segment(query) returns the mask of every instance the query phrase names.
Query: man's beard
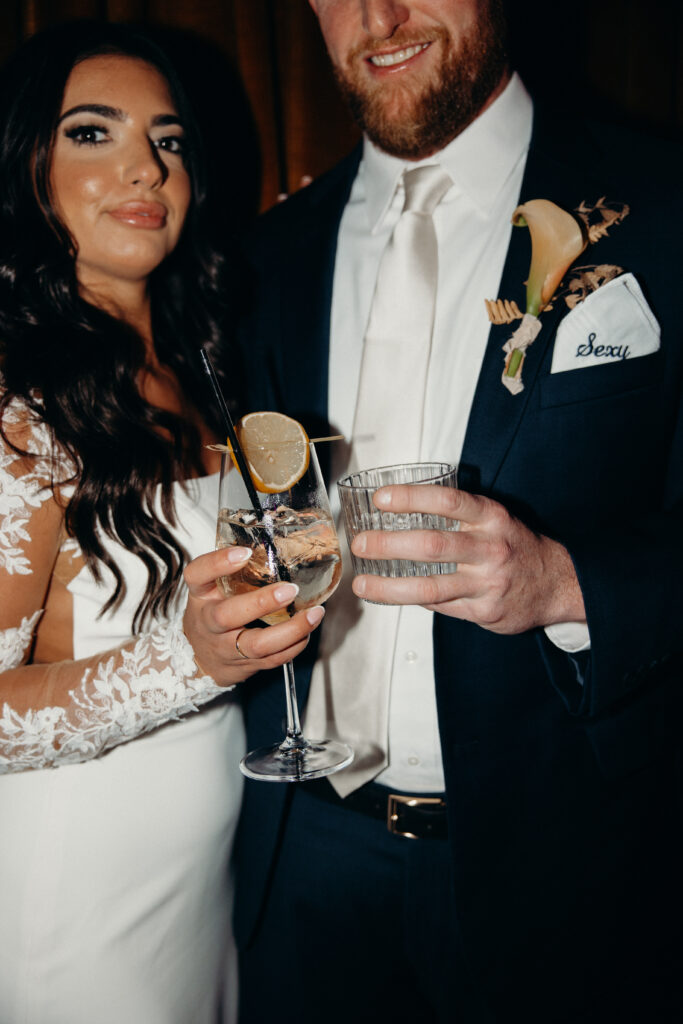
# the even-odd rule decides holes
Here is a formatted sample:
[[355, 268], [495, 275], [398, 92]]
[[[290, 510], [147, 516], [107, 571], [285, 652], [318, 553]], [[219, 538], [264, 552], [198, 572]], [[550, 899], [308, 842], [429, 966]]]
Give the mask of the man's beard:
[[[443, 28], [434, 30], [429, 37], [442, 43], [446, 59], [437, 76], [418, 92], [408, 83], [401, 85], [393, 82], [361, 83], [361, 75], [334, 67], [338, 84], [355, 120], [372, 141], [383, 151], [403, 159], [422, 159], [439, 150], [464, 130], [476, 117], [500, 82], [507, 66], [504, 18], [499, 0], [492, 0], [467, 36], [463, 36], [457, 52], [452, 49], [450, 34]], [[403, 39], [399, 30], [391, 40], [392, 47], [410, 44], [411, 39]], [[366, 46], [350, 56], [349, 65], [356, 68], [359, 52], [368, 53]]]

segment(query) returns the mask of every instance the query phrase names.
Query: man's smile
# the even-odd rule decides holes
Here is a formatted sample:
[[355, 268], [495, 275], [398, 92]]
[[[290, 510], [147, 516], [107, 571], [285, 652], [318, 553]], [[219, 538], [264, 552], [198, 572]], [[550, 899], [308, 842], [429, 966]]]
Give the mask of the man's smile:
[[395, 68], [401, 65], [405, 65], [427, 49], [431, 44], [431, 42], [425, 42], [398, 49], [388, 53], [373, 54], [367, 58], [368, 62], [377, 68]]

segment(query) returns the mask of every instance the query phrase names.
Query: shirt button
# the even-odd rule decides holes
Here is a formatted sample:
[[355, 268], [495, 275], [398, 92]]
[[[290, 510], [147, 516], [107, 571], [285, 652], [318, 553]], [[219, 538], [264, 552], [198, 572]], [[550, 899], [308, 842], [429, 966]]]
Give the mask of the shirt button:
[[404, 657], [407, 662], [412, 663], [418, 660], [418, 654], [414, 650], [410, 650], [405, 653]]
[[420, 764], [419, 758], [415, 756], [411, 756], [408, 758], [408, 762], [411, 766], [415, 766]]

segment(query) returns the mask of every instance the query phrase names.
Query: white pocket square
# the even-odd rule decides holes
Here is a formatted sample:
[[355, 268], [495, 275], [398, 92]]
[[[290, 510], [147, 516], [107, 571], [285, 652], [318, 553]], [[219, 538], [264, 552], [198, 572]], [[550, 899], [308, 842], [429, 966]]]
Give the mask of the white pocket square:
[[591, 294], [560, 323], [556, 336], [550, 373], [560, 372], [640, 357], [657, 351], [660, 347], [661, 329], [634, 276], [628, 273], [610, 281]]

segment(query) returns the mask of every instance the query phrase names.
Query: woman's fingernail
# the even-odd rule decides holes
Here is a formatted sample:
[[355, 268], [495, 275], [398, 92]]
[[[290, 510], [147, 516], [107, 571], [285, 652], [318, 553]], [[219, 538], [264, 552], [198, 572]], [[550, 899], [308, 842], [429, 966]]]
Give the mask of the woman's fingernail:
[[376, 492], [373, 499], [376, 506], [389, 507], [392, 502], [392, 493], [388, 490], [381, 490]]
[[363, 597], [365, 593], [366, 589], [366, 583], [363, 577], [356, 577], [353, 581], [352, 585], [352, 589], [355, 594], [359, 597]]
[[367, 546], [367, 538], [363, 534], [359, 534], [353, 541], [352, 546], [352, 550], [354, 554], [361, 556], [365, 553]]
[[230, 563], [235, 564], [248, 560], [252, 555], [252, 549], [245, 547], [238, 546], [228, 548], [227, 558]]
[[311, 626], [315, 626], [320, 623], [325, 614], [325, 609], [321, 606], [316, 606], [306, 611], [306, 616], [307, 620]]
[[299, 591], [298, 585], [290, 583], [286, 583], [278, 587], [274, 592], [275, 599], [281, 603], [290, 603], [295, 598]]

